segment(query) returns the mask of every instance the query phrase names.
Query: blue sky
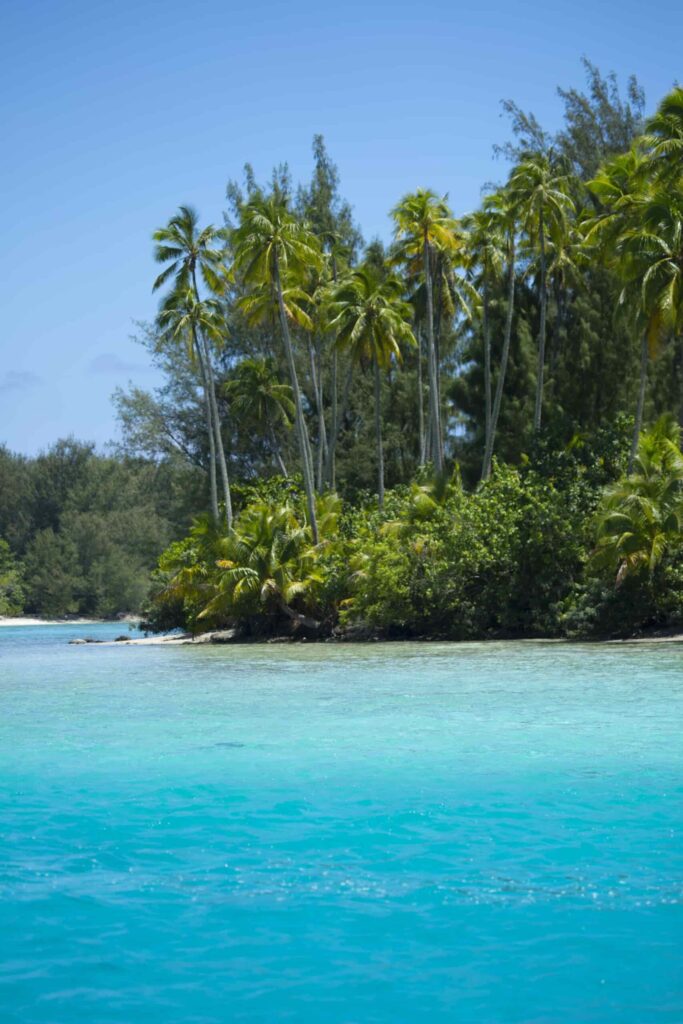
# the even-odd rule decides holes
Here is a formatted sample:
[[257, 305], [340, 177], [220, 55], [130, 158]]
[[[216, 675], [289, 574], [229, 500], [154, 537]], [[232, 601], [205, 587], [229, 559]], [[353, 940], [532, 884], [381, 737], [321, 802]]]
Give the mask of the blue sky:
[[557, 128], [561, 107], [555, 85], [582, 85], [581, 54], [625, 80], [635, 71], [652, 107], [682, 73], [683, 4], [662, 0], [650, 8], [634, 0], [434, 2], [289, 3], [198, 0], [194, 2], [7, 0], [0, 7], [0, 118], [4, 155], [0, 165], [3, 231], [0, 249], [0, 443], [32, 453], [69, 434], [104, 444], [117, 431], [108, 396], [118, 384], [154, 385], [145, 352], [130, 340], [134, 321], [152, 318], [155, 311], [150, 235], [183, 201], [196, 205], [204, 221], [220, 222], [226, 182], [249, 160], [264, 178], [276, 162], [288, 160], [295, 178], [309, 176], [311, 135], [322, 131], [365, 236], [389, 234], [387, 211], [402, 194], [422, 184], [449, 193], [457, 213], [475, 206], [482, 183], [503, 174], [490, 146], [508, 135], [498, 101], [506, 96], [533, 110], [547, 128]]

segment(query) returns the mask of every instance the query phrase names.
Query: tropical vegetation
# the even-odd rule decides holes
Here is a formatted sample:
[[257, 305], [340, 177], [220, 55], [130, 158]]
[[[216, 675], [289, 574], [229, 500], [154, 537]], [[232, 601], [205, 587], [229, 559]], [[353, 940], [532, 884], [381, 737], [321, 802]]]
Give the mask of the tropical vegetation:
[[[675, 86], [649, 118], [635, 78], [622, 96], [615, 78], [585, 61], [588, 90], [562, 89], [564, 125], [553, 135], [512, 101], [505, 102], [513, 137], [501, 147], [501, 181], [486, 188], [477, 210], [460, 213], [455, 200], [422, 186], [399, 198], [390, 213], [391, 241], [363, 240], [321, 136], [314, 138], [312, 180], [296, 187], [285, 164], [263, 183], [246, 164], [243, 182], [228, 182], [223, 223], [205, 226], [192, 206], [182, 204], [153, 235], [155, 260], [164, 268], [149, 284], [161, 294], [157, 319], [140, 327], [140, 338], [165, 381], [153, 392], [132, 386], [114, 395], [123, 438], [106, 459], [90, 450], [80, 453], [92, 477], [122, 474], [120, 491], [108, 506], [78, 477], [48, 523], [37, 505], [32, 518], [0, 497], [0, 605], [61, 613], [139, 608], [153, 568], [144, 614], [148, 629], [232, 627], [241, 636], [385, 636], [389, 637], [602, 636], [683, 625], [683, 470], [679, 426], [683, 417], [683, 89]], [[0, 469], [20, 492], [35, 488], [47, 463], [79, 448], [71, 441], [33, 461], [0, 452]], [[86, 516], [101, 516], [103, 538]]]

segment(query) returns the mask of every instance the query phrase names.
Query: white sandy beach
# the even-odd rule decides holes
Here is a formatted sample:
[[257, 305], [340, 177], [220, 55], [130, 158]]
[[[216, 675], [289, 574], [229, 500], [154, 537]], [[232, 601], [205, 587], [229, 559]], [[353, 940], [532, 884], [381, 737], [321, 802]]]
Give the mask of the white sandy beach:
[[102, 620], [83, 619], [59, 620], [49, 620], [37, 618], [25, 617], [6, 617], [0, 616], [0, 627], [5, 626], [9, 627], [30, 626], [76, 625], [92, 625], [99, 624]]

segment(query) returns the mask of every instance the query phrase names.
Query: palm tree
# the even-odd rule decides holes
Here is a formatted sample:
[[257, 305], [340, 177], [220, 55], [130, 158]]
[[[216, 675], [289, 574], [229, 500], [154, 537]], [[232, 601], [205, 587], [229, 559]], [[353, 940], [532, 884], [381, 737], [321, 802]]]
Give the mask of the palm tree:
[[295, 275], [305, 276], [307, 272], [321, 264], [322, 258], [317, 240], [309, 230], [290, 213], [283, 198], [275, 195], [267, 197], [257, 194], [242, 207], [239, 226], [231, 232], [235, 269], [248, 285], [269, 285], [277, 301], [281, 331], [295, 406], [295, 419], [309, 516], [314, 543], [318, 541], [313, 480], [308, 435], [304, 418], [302, 401], [289, 328], [289, 323], [283, 290], [285, 283], [293, 284]]
[[500, 246], [500, 253], [507, 277], [507, 298], [505, 323], [502, 350], [491, 414], [490, 426], [486, 442], [481, 476], [481, 480], [487, 480], [490, 474], [496, 434], [508, 364], [512, 332], [515, 298], [516, 268], [516, 211], [507, 189], [502, 189], [486, 198], [484, 205], [491, 231], [497, 239], [496, 246]]
[[641, 286], [637, 271], [633, 273], [634, 265], [624, 258], [623, 241], [633, 229], [640, 226], [636, 210], [648, 185], [647, 164], [642, 150], [635, 145], [630, 151], [609, 161], [587, 185], [600, 205], [598, 213], [582, 222], [586, 258], [593, 252], [602, 257], [621, 279], [622, 285], [616, 312], [626, 317], [640, 337], [640, 360], [639, 383], [633, 434], [628, 471], [632, 469], [637, 452], [642, 425], [649, 356], [656, 350], [656, 332], [648, 330], [648, 317], [642, 303]]
[[444, 429], [441, 420], [441, 364], [444, 348], [444, 322], [453, 323], [456, 317], [461, 317], [468, 321], [472, 319], [474, 310], [481, 304], [479, 296], [469, 279], [470, 260], [469, 240], [461, 222], [453, 220], [453, 236], [448, 247], [440, 244], [433, 246], [434, 339], [436, 362], [437, 402], [439, 411], [441, 435], [439, 439], [440, 448], [443, 453]]
[[583, 246], [583, 237], [576, 224], [555, 222], [550, 225], [548, 240], [547, 280], [555, 296], [556, 306], [556, 322], [551, 341], [550, 368], [552, 376], [558, 354], [558, 339], [559, 331], [566, 320], [568, 309], [568, 299], [570, 288], [578, 289], [582, 283], [581, 269], [585, 264], [585, 256]]
[[163, 304], [157, 318], [164, 336], [174, 340], [183, 340], [191, 361], [199, 365], [205, 398], [206, 417], [211, 459], [210, 466], [211, 501], [214, 520], [218, 521], [218, 511], [215, 466], [217, 445], [221, 469], [227, 526], [232, 527], [233, 514], [230, 483], [223, 449], [220, 429], [212, 429], [218, 426], [214, 384], [208, 379], [207, 366], [209, 361], [208, 340], [219, 343], [225, 331], [224, 321], [221, 308], [216, 300], [197, 300], [194, 288], [183, 288], [180, 284], [177, 289], [171, 292]]
[[[484, 364], [485, 420], [485, 457], [488, 450], [491, 433], [492, 413], [491, 337], [490, 332], [490, 294], [493, 283], [500, 279], [505, 263], [505, 234], [499, 210], [493, 197], [487, 197], [481, 208], [467, 218], [465, 223], [469, 231], [469, 246], [471, 258], [479, 271], [477, 283], [481, 289], [482, 297], [481, 305]], [[486, 456], [482, 465], [481, 479], [486, 479]]]
[[438, 370], [434, 326], [433, 278], [434, 270], [434, 250], [436, 246], [448, 250], [456, 244], [456, 225], [445, 198], [427, 189], [419, 189], [414, 193], [406, 195], [392, 211], [399, 254], [404, 258], [409, 259], [417, 254], [421, 254], [426, 294], [426, 308], [431, 432], [434, 464], [438, 473], [443, 472], [444, 463], [439, 396]]
[[216, 563], [219, 571], [214, 581], [212, 596], [199, 617], [210, 618], [217, 616], [250, 616], [257, 612], [276, 618], [286, 617], [297, 628], [319, 629], [320, 621], [313, 616], [318, 612], [318, 599], [324, 579], [319, 569], [319, 558], [336, 535], [340, 506], [339, 501], [333, 494], [316, 499], [317, 519], [321, 541], [313, 543], [310, 527], [300, 521], [295, 509], [289, 504], [274, 506], [266, 502], [257, 502], [249, 506], [241, 513], [234, 531], [221, 542], [221, 554]]
[[626, 228], [618, 239], [615, 247], [625, 289], [639, 289], [640, 311], [646, 325], [644, 336], [641, 381], [632, 455], [633, 460], [641, 423], [644, 386], [642, 382], [647, 369], [647, 349], [651, 355], [656, 351], [659, 339], [667, 330], [680, 337], [683, 333], [683, 189], [676, 189], [662, 183], [635, 196], [632, 206], [632, 225]]
[[235, 415], [247, 422], [255, 422], [265, 427], [278, 466], [283, 476], [289, 476], [275, 431], [276, 425], [290, 426], [295, 414], [295, 408], [290, 385], [279, 382], [272, 359], [247, 358], [241, 361], [235, 368], [230, 380], [226, 383], [225, 388], [231, 399], [231, 407]]
[[647, 154], [647, 164], [657, 177], [672, 182], [680, 181], [683, 165], [683, 86], [676, 86], [662, 101], [657, 111], [646, 124], [645, 134], [640, 144]]
[[[152, 235], [156, 244], [154, 254], [156, 262], [167, 265], [154, 282], [153, 291], [157, 290], [174, 277], [174, 291], [186, 297], [191, 290], [195, 302], [200, 302], [197, 275], [198, 271], [210, 292], [221, 292], [224, 285], [223, 251], [217, 247], [219, 233], [210, 225], [200, 230], [197, 212], [191, 206], [180, 206], [177, 214], [173, 216], [165, 227], [157, 229]], [[194, 350], [200, 369], [207, 407], [207, 429], [210, 439], [212, 511], [217, 519], [217, 501], [215, 497], [215, 462], [219, 465], [222, 480], [226, 513], [230, 527], [232, 518], [229, 479], [223, 444], [210, 348], [200, 324], [196, 324], [197, 335]]]
[[650, 577], [667, 552], [674, 547], [680, 547], [683, 534], [683, 456], [680, 450], [680, 428], [671, 415], [665, 415], [640, 438], [633, 472], [606, 490], [598, 513], [598, 542], [594, 556], [595, 562], [616, 571], [616, 586], [620, 585], [627, 576], [645, 573]]
[[381, 407], [381, 371], [389, 366], [393, 359], [401, 360], [401, 344], [415, 345], [415, 340], [410, 324], [412, 309], [403, 298], [403, 284], [397, 277], [385, 277], [366, 264], [353, 272], [333, 290], [329, 310], [329, 325], [336, 333], [336, 343], [340, 349], [348, 351], [353, 362], [363, 364], [370, 362], [373, 366], [379, 508], [384, 505], [384, 467]]
[[535, 151], [523, 159], [512, 172], [508, 186], [512, 200], [523, 221], [532, 253], [536, 251], [539, 258], [538, 284], [540, 313], [537, 378], [534, 417], [534, 431], [539, 432], [541, 425], [545, 359], [547, 304], [547, 248], [548, 229], [551, 224], [562, 225], [566, 219], [567, 212], [574, 209], [574, 203], [568, 191], [567, 178], [557, 169], [549, 155]]

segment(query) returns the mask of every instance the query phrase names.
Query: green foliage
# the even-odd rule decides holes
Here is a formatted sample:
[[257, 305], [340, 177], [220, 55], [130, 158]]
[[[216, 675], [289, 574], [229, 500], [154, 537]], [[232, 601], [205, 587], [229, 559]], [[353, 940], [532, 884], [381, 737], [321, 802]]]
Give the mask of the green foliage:
[[651, 578], [666, 556], [679, 549], [683, 541], [683, 456], [680, 449], [680, 427], [669, 414], [661, 418], [652, 429], [641, 436], [633, 473], [624, 477], [605, 490], [598, 517], [598, 541], [595, 557], [596, 564], [616, 572], [616, 584], [620, 585], [628, 575], [647, 575]]
[[22, 584], [22, 574], [21, 567], [14, 557], [7, 542], [0, 537], [0, 616], [7, 616], [18, 615], [22, 613], [24, 604], [24, 592]]
[[240, 625], [254, 634], [290, 628], [316, 631], [331, 610], [320, 562], [338, 535], [339, 501], [333, 494], [317, 498], [318, 543], [314, 541], [300, 495], [292, 493], [284, 502], [255, 499], [246, 504], [238, 515], [233, 529], [223, 536], [207, 519], [197, 520], [188, 538], [171, 546], [162, 556], [153, 579], [152, 598], [145, 625], [150, 630], [162, 630], [181, 625], [194, 631], [211, 626]]
[[553, 483], [531, 472], [525, 474], [508, 467], [496, 467], [491, 479], [471, 495], [455, 486], [439, 501], [419, 487], [410, 489], [397, 517], [375, 533], [362, 531], [356, 543], [354, 565], [356, 571], [354, 593], [344, 612], [345, 620], [361, 619], [390, 632], [399, 628], [404, 634], [466, 639], [485, 636], [550, 634], [556, 631], [552, 608], [565, 594], [568, 583], [581, 569], [583, 554], [581, 523], [582, 499], [580, 484], [576, 482], [574, 495], [557, 489]]
[[[644, 123], [642, 93], [633, 79], [623, 99], [614, 80], [586, 61], [588, 91], [560, 90], [566, 118], [555, 136], [509, 101], [514, 139], [504, 150], [512, 163], [507, 182], [491, 189], [473, 215], [458, 219], [443, 196], [419, 187], [394, 206], [394, 246], [363, 245], [321, 137], [315, 136], [313, 179], [295, 189], [286, 164], [262, 187], [247, 164], [243, 187], [229, 182], [225, 229], [201, 228], [194, 209], [183, 206], [153, 237], [161, 272], [153, 287], [174, 283], [153, 326], [142, 328], [142, 339], [165, 381], [153, 394], [134, 388], [115, 396], [124, 436], [116, 457], [104, 458], [72, 439], [29, 461], [0, 449], [0, 537], [0, 602], [49, 614], [113, 614], [139, 607], [154, 562], [149, 628], [233, 626], [254, 634], [347, 631], [460, 639], [506, 635], [600, 636], [680, 623], [683, 594], [683, 460], [676, 420], [683, 423], [683, 92], [677, 86]], [[219, 475], [226, 521], [219, 524]]]
[[203, 490], [198, 472], [172, 460], [157, 462], [140, 459], [102, 457], [90, 446], [67, 439], [31, 460], [0, 450], [0, 479], [8, 484], [0, 490], [0, 525], [15, 561], [22, 564], [22, 595], [17, 589], [11, 604], [23, 604], [26, 612], [52, 617], [73, 614], [110, 617], [125, 612], [136, 612], [144, 602], [149, 588], [149, 575], [160, 554], [172, 538], [185, 532], [190, 521], [190, 512], [202, 499]]

